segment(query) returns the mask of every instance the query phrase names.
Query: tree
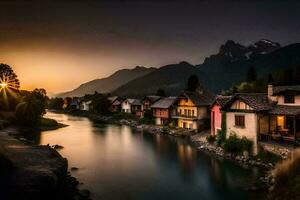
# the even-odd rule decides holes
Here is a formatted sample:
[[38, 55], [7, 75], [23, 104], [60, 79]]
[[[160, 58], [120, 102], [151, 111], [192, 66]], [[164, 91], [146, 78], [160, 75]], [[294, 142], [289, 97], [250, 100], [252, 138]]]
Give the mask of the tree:
[[48, 103], [48, 107], [49, 109], [60, 110], [62, 109], [64, 104], [64, 100], [61, 98], [57, 98], [57, 97], [55, 98], [51, 98]]
[[43, 89], [36, 89], [31, 92], [27, 93], [23, 97], [21, 101], [22, 102], [18, 104], [16, 108], [16, 117], [18, 121], [22, 124], [27, 125], [36, 125], [42, 117], [46, 112], [45, 110], [47, 101], [46, 91]]
[[191, 75], [188, 80], [187, 86], [187, 90], [190, 91], [196, 91], [196, 90], [200, 85], [199, 80], [197, 76], [198, 75]]
[[14, 110], [17, 104], [18, 104], [18, 101], [17, 96], [18, 98], [20, 84], [18, 79], [17, 76], [9, 65], [4, 64], [0, 64], [0, 110]]
[[257, 73], [255, 67], [252, 65], [250, 65], [249, 70], [248, 68], [246, 80], [249, 82], [252, 82], [257, 80]]
[[157, 96], [162, 96], [162, 97], [166, 96], [164, 89], [160, 88], [159, 88], [156, 93]]
[[109, 100], [106, 95], [100, 94], [98, 94], [94, 96], [92, 100], [92, 107], [94, 112], [97, 113], [101, 114], [105, 114], [109, 113], [109, 109], [111, 105], [110, 101]]

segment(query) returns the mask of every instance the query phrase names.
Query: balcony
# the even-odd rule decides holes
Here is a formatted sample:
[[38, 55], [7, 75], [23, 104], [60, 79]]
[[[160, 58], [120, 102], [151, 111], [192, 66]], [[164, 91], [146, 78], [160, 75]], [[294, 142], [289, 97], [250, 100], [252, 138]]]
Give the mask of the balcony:
[[172, 116], [172, 118], [183, 119], [197, 120], [198, 119], [197, 116], [185, 114], [180, 113], [176, 113], [176, 114]]

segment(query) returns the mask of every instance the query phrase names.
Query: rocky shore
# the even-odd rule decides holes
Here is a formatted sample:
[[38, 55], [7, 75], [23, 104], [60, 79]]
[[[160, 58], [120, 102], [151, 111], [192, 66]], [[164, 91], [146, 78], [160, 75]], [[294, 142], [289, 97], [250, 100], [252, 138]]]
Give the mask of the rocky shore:
[[45, 146], [29, 144], [25, 141], [14, 138], [11, 133], [17, 131], [13, 128], [9, 128], [0, 131], [0, 155], [5, 158], [9, 164], [8, 168], [2, 170], [7, 171], [6, 175], [7, 175], [4, 183], [2, 183], [3, 187], [0, 189], [1, 199], [23, 199], [28, 200], [43, 199], [64, 199], [69, 200], [80, 199], [84, 200], [89, 199], [89, 192], [78, 190], [78, 182], [76, 178], [72, 177], [68, 171], [68, 163], [67, 159], [62, 157], [56, 150], [49, 146]]

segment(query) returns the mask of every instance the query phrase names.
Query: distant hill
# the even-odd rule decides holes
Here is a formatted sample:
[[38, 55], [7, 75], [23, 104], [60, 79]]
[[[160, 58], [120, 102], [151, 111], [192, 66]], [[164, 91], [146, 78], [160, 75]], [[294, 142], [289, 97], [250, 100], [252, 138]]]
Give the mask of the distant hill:
[[140, 97], [147, 94], [155, 94], [159, 88], [163, 88], [167, 95], [173, 94], [177, 94], [179, 90], [185, 89], [186, 83], [189, 76], [193, 74], [198, 73], [198, 69], [194, 66], [186, 62], [181, 62], [177, 64], [172, 64], [164, 66], [146, 75], [133, 80], [115, 90], [113, 93], [122, 96], [129, 96]]
[[113, 93], [117, 95], [126, 96], [140, 96], [148, 94], [152, 94], [156, 92], [158, 88], [164, 89], [168, 95], [175, 95], [185, 88], [187, 78], [192, 74], [197, 74], [204, 87], [217, 94], [218, 93], [229, 88], [234, 84], [245, 80], [248, 69], [252, 64], [256, 69], [258, 76], [262, 76], [291, 66], [300, 65], [300, 44], [298, 43], [282, 47], [277, 43], [264, 39], [263, 39], [249, 46], [244, 46], [231, 40], [227, 41], [224, 45], [221, 46], [217, 54], [207, 57], [203, 63], [194, 66], [186, 62], [164, 66], [144, 76], [140, 77], [125, 84], [116, 89]]
[[92, 94], [96, 91], [100, 93], [107, 93], [112, 91], [124, 84], [128, 83], [128, 82], [137, 78], [143, 76], [156, 70], [155, 68], [149, 68], [138, 66], [133, 69], [123, 69], [116, 72], [108, 77], [100, 79], [96, 79], [88, 82], [81, 85], [77, 88], [71, 91], [55, 95], [55, 96], [60, 97], [78, 97], [83, 96], [86, 94]]

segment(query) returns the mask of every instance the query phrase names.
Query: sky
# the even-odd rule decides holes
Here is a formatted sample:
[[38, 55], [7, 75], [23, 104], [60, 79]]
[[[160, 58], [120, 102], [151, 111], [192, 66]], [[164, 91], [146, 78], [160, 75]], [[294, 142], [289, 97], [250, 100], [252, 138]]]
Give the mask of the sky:
[[278, 42], [283, 46], [300, 41], [300, 2], [294, 1], [265, 0], [257, 1], [244, 0], [212, 1], [205, 0], [195, 1], [178, 1], [164, 0], [160, 1], [148, 0], [120, 0], [116, 1], [76, 0], [0, 0], [0, 63], [5, 63], [10, 65], [18, 75], [23, 89], [45, 88], [50, 94], [74, 89], [82, 83], [98, 78], [106, 77], [121, 68], [134, 68], [135, 66], [158, 67], [168, 64], [177, 63], [184, 60], [194, 64], [201, 64], [205, 57], [218, 52], [219, 46], [230, 39], [245, 45], [249, 45], [263, 38]]

